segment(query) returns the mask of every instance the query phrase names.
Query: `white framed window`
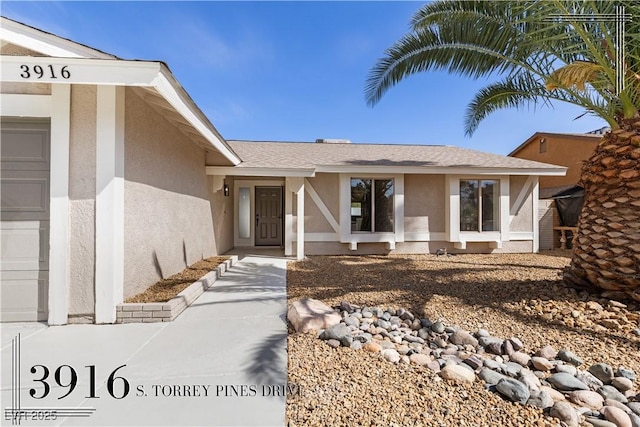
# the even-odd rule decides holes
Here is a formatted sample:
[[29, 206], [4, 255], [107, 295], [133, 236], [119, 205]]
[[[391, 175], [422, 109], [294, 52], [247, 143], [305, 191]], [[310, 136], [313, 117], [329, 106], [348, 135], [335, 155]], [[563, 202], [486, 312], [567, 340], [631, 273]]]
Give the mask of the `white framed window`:
[[351, 233], [360, 233], [367, 232], [371, 233], [390, 232], [394, 232], [394, 179], [353, 178], [350, 179], [350, 186], [351, 202], [350, 206], [351, 228]]
[[481, 232], [500, 231], [500, 211], [499, 207], [500, 193], [500, 181], [491, 179], [462, 179], [459, 181], [460, 199], [460, 231], [476, 231]]

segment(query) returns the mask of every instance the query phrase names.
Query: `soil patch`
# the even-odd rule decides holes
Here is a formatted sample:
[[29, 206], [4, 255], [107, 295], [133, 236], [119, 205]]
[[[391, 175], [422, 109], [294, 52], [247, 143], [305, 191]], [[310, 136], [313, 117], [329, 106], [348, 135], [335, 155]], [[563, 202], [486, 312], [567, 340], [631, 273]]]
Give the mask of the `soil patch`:
[[138, 303], [167, 302], [185, 289], [211, 271], [215, 270], [219, 265], [231, 257], [226, 256], [215, 256], [196, 262], [181, 272], [159, 281], [141, 293], [125, 300], [126, 303]]

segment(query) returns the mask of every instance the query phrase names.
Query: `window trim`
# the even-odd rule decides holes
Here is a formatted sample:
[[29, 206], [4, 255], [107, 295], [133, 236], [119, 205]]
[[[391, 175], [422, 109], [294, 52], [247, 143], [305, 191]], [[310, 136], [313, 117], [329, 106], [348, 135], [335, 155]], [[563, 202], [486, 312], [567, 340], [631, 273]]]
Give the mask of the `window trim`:
[[[339, 187], [340, 191], [340, 201], [339, 222], [340, 228], [339, 237], [341, 243], [374, 243], [405, 242], [404, 229], [404, 174], [374, 173], [340, 173], [340, 183]], [[351, 232], [351, 178], [358, 179], [363, 179], [364, 176], [367, 179], [393, 179], [394, 183], [394, 194], [393, 198], [394, 212], [394, 232]]]
[[[458, 182], [460, 186], [463, 181], [474, 181], [478, 184], [476, 188], [477, 192], [478, 213], [477, 224], [478, 230], [464, 230], [460, 229], [460, 233], [483, 233], [500, 232], [501, 223], [500, 218], [500, 180], [493, 179], [484, 177], [486, 178], [460, 178]], [[494, 226], [498, 226], [498, 229], [490, 230], [483, 230], [483, 213], [484, 209], [482, 185], [482, 181], [490, 181], [497, 182], [498, 188], [498, 198], [493, 202], [498, 204], [497, 212], [498, 218], [493, 219]], [[460, 210], [462, 210], [462, 198], [460, 201]], [[460, 215], [460, 220], [462, 220], [462, 215]]]
[[[371, 231], [357, 231], [351, 230], [351, 225], [350, 226], [350, 230], [351, 234], [387, 234], [395, 232], [395, 190], [395, 178], [380, 178], [382, 177], [373, 178], [366, 176], [351, 176], [349, 180], [350, 188], [350, 196], [351, 198], [352, 180], [359, 180], [363, 181], [367, 180], [371, 181], [371, 213]], [[394, 218], [392, 218], [392, 223], [393, 231], [375, 231], [376, 215], [376, 206], [375, 199], [373, 195], [375, 191], [375, 185], [376, 181], [383, 181], [385, 180], [391, 180], [393, 183], [393, 197], [392, 195], [393, 212]], [[351, 219], [352, 215], [349, 215], [351, 224]], [[350, 208], [351, 210], [351, 203]]]
[[[445, 192], [446, 196], [445, 207], [446, 228], [445, 233], [447, 241], [458, 244], [459, 242], [463, 247], [466, 242], [505, 242], [510, 241], [509, 232], [510, 210], [510, 176], [494, 175], [473, 175], [446, 175], [445, 183], [446, 187]], [[460, 231], [460, 180], [477, 180], [495, 180], [499, 181], [500, 190], [499, 205], [499, 231]]]

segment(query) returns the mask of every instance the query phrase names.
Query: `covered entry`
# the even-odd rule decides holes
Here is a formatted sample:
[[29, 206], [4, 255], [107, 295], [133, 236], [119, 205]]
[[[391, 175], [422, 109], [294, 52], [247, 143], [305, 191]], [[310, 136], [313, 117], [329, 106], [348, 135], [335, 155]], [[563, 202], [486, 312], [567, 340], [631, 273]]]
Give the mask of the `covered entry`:
[[50, 198], [50, 127], [48, 122], [16, 122], [2, 121], [1, 142], [0, 154], [1, 158], [1, 227], [1, 321], [42, 321], [47, 320], [48, 299]]

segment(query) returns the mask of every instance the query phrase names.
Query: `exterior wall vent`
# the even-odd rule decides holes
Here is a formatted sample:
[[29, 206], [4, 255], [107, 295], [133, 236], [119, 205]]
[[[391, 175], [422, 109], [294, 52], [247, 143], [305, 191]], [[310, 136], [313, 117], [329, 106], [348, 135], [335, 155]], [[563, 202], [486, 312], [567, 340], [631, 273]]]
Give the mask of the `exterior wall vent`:
[[350, 140], [346, 139], [316, 139], [315, 143], [335, 144], [350, 144], [351, 142]]

